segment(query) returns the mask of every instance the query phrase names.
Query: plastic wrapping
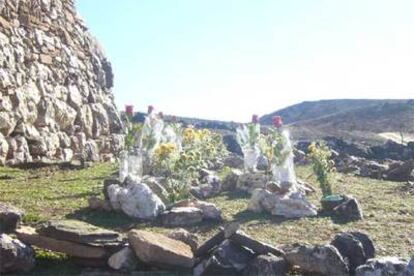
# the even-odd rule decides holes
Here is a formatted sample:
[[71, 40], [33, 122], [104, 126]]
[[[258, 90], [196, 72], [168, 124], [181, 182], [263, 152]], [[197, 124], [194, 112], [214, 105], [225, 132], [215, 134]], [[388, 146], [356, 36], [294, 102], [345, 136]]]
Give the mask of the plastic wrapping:
[[284, 161], [279, 165], [276, 164], [272, 164], [272, 168], [273, 180], [277, 182], [284, 183], [288, 182], [292, 184], [292, 186], [294, 186], [296, 182], [296, 178], [294, 168], [294, 157], [292, 144], [289, 136], [289, 132], [287, 130], [283, 130], [282, 134], [284, 137], [285, 143], [283, 149], [281, 150], [287, 154], [287, 155]]
[[121, 183], [129, 176], [137, 177], [141, 178], [143, 173], [143, 167], [142, 163], [143, 163], [142, 153], [139, 151], [128, 152], [124, 151], [125, 152], [122, 152], [120, 157], [119, 172], [119, 179]]
[[258, 139], [260, 135], [260, 124], [250, 124], [248, 125], [242, 125], [241, 128], [237, 128], [236, 133], [236, 137], [237, 141], [241, 148], [244, 156], [244, 167], [246, 171], [252, 172], [256, 170], [257, 163], [260, 156], [260, 150], [258, 146]]
[[246, 171], [253, 172], [255, 171], [257, 166], [258, 160], [260, 156], [260, 150], [256, 147], [252, 147], [254, 148], [247, 148], [243, 150], [244, 160], [244, 167]]

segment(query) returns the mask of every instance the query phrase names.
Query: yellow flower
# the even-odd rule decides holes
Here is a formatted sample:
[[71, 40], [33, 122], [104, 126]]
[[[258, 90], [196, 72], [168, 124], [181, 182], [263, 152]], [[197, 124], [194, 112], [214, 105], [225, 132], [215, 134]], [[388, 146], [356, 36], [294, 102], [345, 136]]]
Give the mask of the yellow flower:
[[155, 155], [159, 158], [166, 158], [171, 154], [177, 149], [175, 144], [171, 143], [161, 143], [155, 150]]

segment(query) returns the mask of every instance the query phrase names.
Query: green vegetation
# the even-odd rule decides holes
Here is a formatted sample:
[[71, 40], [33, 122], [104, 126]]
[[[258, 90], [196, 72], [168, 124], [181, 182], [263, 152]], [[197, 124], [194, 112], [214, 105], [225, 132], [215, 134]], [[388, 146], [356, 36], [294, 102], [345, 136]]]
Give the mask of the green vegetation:
[[311, 159], [313, 171], [316, 176], [320, 186], [323, 196], [324, 197], [332, 195], [332, 183], [330, 178], [330, 174], [334, 169], [334, 163], [331, 159], [332, 154], [328, 146], [322, 141], [318, 141], [320, 142], [315, 142], [311, 143], [308, 149], [309, 150], [308, 157]]
[[[322, 216], [292, 220], [275, 217], [265, 214], [256, 214], [246, 211], [249, 197], [243, 194], [233, 193], [226, 193], [209, 200], [222, 208], [225, 222], [237, 221], [246, 232], [254, 237], [275, 245], [298, 243], [320, 244], [329, 242], [334, 235], [342, 231], [362, 231], [367, 233], [374, 239], [379, 256], [392, 255], [407, 257], [414, 255], [414, 196], [400, 192], [405, 184], [354, 177], [333, 172], [332, 177], [336, 184], [336, 192], [354, 195], [360, 201], [364, 214], [365, 220], [346, 223], [334, 217]], [[70, 218], [83, 220], [99, 226], [124, 232], [134, 227], [150, 229], [159, 232], [165, 232], [170, 230], [160, 226], [157, 222], [151, 223], [138, 222], [119, 213], [111, 212], [92, 211], [87, 208], [87, 200], [89, 196], [96, 195], [102, 196], [102, 180], [116, 171], [116, 167], [108, 164], [98, 164], [91, 168], [77, 171], [64, 171], [51, 169], [31, 170], [27, 171], [0, 167], [0, 201], [7, 202], [26, 210], [25, 224], [33, 225], [52, 218]], [[40, 263], [32, 275], [72, 275], [79, 269], [64, 255], [38, 250]], [[190, 232], [197, 233], [203, 240], [211, 237], [221, 224], [204, 223], [197, 226], [187, 228]], [[307, 181], [317, 187], [317, 180], [312, 174], [312, 167], [298, 167], [297, 171], [298, 177]], [[322, 194], [318, 191], [309, 197], [310, 201], [319, 207]]]

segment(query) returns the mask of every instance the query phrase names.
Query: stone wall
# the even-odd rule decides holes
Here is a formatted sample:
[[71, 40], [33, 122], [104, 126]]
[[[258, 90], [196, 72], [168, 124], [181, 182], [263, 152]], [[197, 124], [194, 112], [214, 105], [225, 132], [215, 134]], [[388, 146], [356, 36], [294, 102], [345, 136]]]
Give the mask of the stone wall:
[[119, 151], [123, 144], [123, 125], [114, 103], [111, 91], [113, 84], [113, 75], [111, 65], [96, 40], [92, 37], [84, 23], [77, 15], [73, 0], [0, 0], [0, 165], [15, 165], [33, 162], [67, 161], [82, 156], [94, 161], [104, 158], [108, 158]]

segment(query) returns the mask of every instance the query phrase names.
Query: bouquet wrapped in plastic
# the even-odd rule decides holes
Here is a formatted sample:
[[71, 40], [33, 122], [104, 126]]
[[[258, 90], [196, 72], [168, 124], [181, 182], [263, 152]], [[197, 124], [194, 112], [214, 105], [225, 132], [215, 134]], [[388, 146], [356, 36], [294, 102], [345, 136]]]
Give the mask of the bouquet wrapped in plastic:
[[257, 163], [261, 153], [259, 146], [260, 130], [260, 126], [257, 115], [253, 115], [252, 122], [246, 125], [243, 125], [236, 130], [236, 137], [237, 141], [241, 148], [244, 156], [244, 167], [246, 171], [252, 172], [256, 170]]

